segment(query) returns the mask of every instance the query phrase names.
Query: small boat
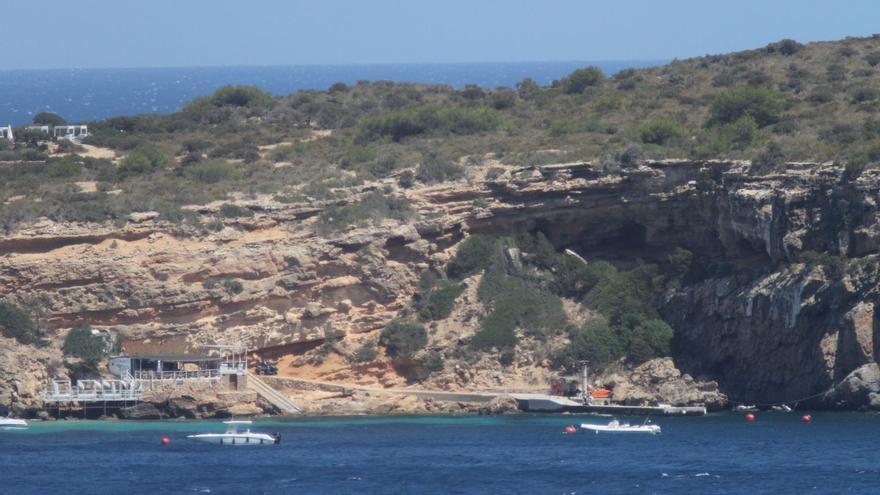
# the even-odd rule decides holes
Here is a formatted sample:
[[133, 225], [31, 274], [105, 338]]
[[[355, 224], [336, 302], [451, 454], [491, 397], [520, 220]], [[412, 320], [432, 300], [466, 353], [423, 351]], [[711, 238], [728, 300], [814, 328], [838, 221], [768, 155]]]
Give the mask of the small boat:
[[238, 431], [239, 425], [251, 425], [253, 421], [245, 420], [234, 420], [223, 422], [227, 425], [227, 429], [225, 433], [208, 433], [188, 435], [187, 438], [205, 442], [223, 445], [273, 445], [281, 442], [281, 437], [279, 433], [268, 434], [251, 432], [248, 427], [243, 433]]
[[0, 429], [27, 429], [29, 426], [25, 420], [21, 419], [17, 419], [6, 417], [0, 417]]
[[787, 412], [792, 412], [792, 408], [786, 404], [781, 404], [783, 405], [775, 405], [770, 408], [774, 411], [783, 412], [789, 413]]
[[734, 409], [735, 412], [753, 412], [758, 411], [758, 410], [757, 406], [753, 405], [743, 404], [738, 404]]
[[585, 423], [580, 425], [582, 429], [593, 431], [597, 434], [601, 432], [614, 433], [642, 433], [657, 434], [661, 433], [660, 425], [650, 424], [650, 420], [646, 420], [642, 425], [631, 425], [628, 423], [621, 423], [616, 419], [612, 419], [607, 425], [595, 424]]

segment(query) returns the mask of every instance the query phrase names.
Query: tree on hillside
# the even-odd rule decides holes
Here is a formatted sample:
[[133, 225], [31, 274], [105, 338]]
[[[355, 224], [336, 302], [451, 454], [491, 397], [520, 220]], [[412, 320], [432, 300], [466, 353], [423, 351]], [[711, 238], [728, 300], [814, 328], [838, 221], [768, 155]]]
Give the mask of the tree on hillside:
[[562, 81], [562, 87], [564, 92], [568, 94], [576, 94], [583, 93], [589, 87], [599, 86], [604, 81], [605, 77], [601, 70], [593, 65], [585, 68], [575, 70]]
[[32, 121], [34, 125], [45, 125], [58, 126], [66, 124], [66, 120], [59, 115], [55, 113], [51, 112], [40, 112], [35, 115]]

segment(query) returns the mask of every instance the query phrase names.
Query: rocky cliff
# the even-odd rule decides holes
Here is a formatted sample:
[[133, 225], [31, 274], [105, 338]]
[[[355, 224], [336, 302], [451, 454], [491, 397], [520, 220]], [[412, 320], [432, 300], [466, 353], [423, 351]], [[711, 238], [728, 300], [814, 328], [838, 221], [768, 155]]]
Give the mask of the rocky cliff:
[[[14, 301], [38, 302], [54, 338], [50, 347], [40, 349], [0, 338], [0, 402], [35, 404], [47, 377], [64, 372], [59, 342], [67, 329], [85, 323], [120, 334], [126, 351], [185, 351], [210, 343], [242, 342], [265, 357], [280, 358], [284, 364], [311, 370], [303, 357], [327, 341], [343, 349], [376, 331], [409, 305], [424, 267], [442, 268], [460, 240], [474, 232], [501, 234], [542, 231], [558, 250], [571, 249], [587, 259], [604, 258], [618, 262], [659, 261], [677, 246], [694, 252], [697, 267], [683, 285], [666, 293], [660, 311], [676, 330], [673, 358], [678, 369], [698, 379], [716, 380], [733, 401], [786, 402], [826, 392], [863, 365], [875, 365], [880, 224], [877, 220], [878, 176], [868, 172], [856, 180], [845, 178], [843, 169], [829, 164], [789, 164], [782, 173], [754, 177], [746, 162], [660, 161], [606, 173], [586, 162], [522, 168], [496, 166], [488, 179], [487, 167], [470, 169], [467, 179], [429, 187], [400, 188], [393, 178], [340, 192], [343, 199], [292, 204], [257, 195], [240, 195], [235, 202], [254, 216], [223, 218], [219, 203], [191, 207], [211, 229], [161, 222], [149, 211], [115, 224], [61, 224], [43, 220], [0, 239], [0, 291]], [[325, 208], [350, 202], [371, 190], [407, 198], [415, 216], [329, 233], [317, 225]], [[512, 365], [496, 369], [495, 387], [544, 386], [549, 371], [522, 353]], [[391, 385], [405, 381], [397, 371], [384, 365], [365, 372], [332, 357], [322, 364], [321, 375]], [[878, 390], [876, 383], [814, 397], [816, 403], [849, 408], [873, 404], [866, 396]], [[447, 327], [444, 339], [467, 338], [481, 309], [459, 303], [458, 324]], [[463, 379], [445, 381], [450, 388], [486, 383], [486, 372]], [[804, 252], [828, 253], [824, 261], [805, 261]], [[876, 382], [877, 373], [861, 373], [859, 380]], [[447, 376], [462, 373], [447, 362]]]

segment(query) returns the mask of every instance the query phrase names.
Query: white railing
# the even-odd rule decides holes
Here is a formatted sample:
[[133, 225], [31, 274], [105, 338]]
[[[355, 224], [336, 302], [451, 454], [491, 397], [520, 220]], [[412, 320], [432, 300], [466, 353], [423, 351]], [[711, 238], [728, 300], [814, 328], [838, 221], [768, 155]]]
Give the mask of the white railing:
[[139, 401], [141, 396], [141, 389], [139, 385], [133, 382], [121, 380], [79, 380], [75, 387], [69, 380], [53, 380], [50, 390], [43, 395], [43, 400], [48, 403], [69, 402], [125, 401]]
[[154, 371], [137, 371], [134, 375], [133, 379], [144, 381], [177, 380], [189, 379], [208, 378], [220, 378], [220, 370], [216, 369], [210, 369], [208, 370], [184, 371], [164, 371], [160, 372]]

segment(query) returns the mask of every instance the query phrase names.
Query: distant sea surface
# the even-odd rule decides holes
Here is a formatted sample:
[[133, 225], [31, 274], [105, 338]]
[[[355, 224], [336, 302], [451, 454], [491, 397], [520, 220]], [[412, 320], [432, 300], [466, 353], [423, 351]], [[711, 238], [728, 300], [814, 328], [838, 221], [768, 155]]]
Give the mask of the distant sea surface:
[[359, 80], [433, 83], [446, 84], [459, 88], [467, 84], [477, 84], [484, 88], [511, 87], [528, 76], [541, 84], [547, 84], [566, 75], [575, 69], [589, 65], [598, 65], [608, 76], [624, 68], [657, 65], [662, 61], [572, 62], [477, 63], [457, 64], [321, 65], [247, 67], [92, 69], [24, 70], [0, 71], [0, 125], [20, 125], [31, 122], [33, 115], [41, 111], [57, 112], [71, 122], [96, 120], [114, 116], [150, 113], [172, 113], [194, 98], [212, 93], [218, 87], [229, 84], [256, 85], [276, 95], [286, 95], [303, 89], [322, 90], [337, 82], [352, 84]]
[[[439, 494], [806, 494], [877, 493], [880, 479], [877, 445], [880, 418], [877, 414], [841, 413], [814, 414], [812, 423], [800, 423], [800, 413], [762, 413], [750, 424], [739, 414], [715, 414], [700, 418], [655, 418], [664, 431], [659, 435], [561, 434], [565, 424], [599, 420], [581, 416], [525, 416], [499, 417], [470, 416], [329, 418], [255, 422], [254, 431], [280, 432], [283, 442], [274, 446], [238, 447], [203, 444], [185, 438], [188, 433], [224, 430], [220, 422], [129, 422], [63, 421], [33, 425], [28, 431], [0, 431], [0, 494], [36, 494], [81, 493], [112, 494]], [[171, 439], [169, 446], [159, 444], [163, 435]]]

